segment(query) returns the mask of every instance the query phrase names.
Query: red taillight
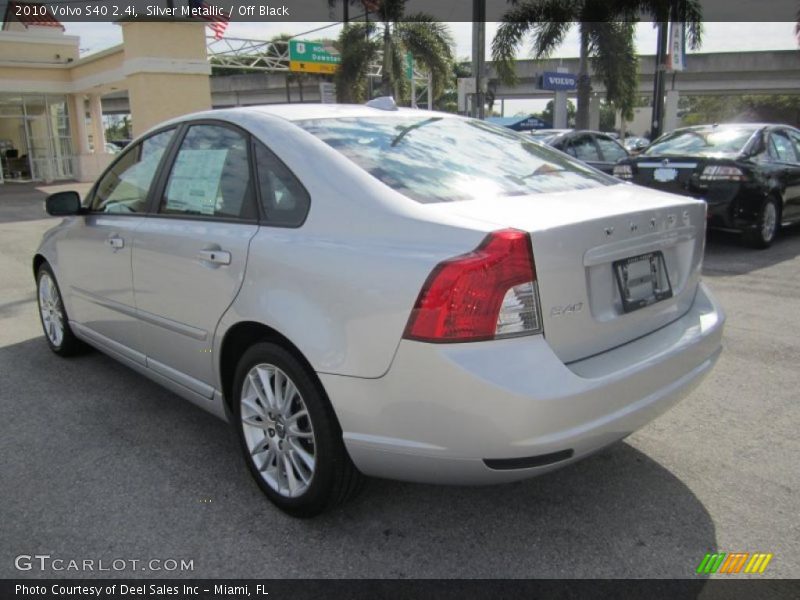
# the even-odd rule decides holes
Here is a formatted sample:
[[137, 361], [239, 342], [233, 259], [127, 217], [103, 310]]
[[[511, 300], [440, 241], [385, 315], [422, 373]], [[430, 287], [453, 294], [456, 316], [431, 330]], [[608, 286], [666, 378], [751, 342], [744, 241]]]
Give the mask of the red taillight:
[[485, 340], [540, 332], [540, 324], [535, 269], [530, 240], [527, 233], [512, 228], [490, 233], [475, 251], [440, 262], [426, 280], [410, 316], [404, 335], [406, 339], [430, 342], [460, 342]]

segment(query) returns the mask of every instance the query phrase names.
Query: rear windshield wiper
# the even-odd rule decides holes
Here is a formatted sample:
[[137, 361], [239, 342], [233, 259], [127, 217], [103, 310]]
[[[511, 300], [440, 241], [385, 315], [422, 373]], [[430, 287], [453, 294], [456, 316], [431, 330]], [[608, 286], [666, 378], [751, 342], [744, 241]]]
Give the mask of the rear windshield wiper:
[[568, 169], [562, 169], [554, 167], [548, 163], [544, 163], [539, 167], [531, 173], [523, 176], [519, 177], [519, 179], [523, 180], [536, 177], [556, 174], [566, 172]]
[[416, 123], [402, 129], [402, 130], [392, 141], [390, 145], [394, 147], [400, 143], [405, 136], [413, 130], [420, 128], [428, 124], [442, 120], [442, 117], [433, 117], [417, 123]]

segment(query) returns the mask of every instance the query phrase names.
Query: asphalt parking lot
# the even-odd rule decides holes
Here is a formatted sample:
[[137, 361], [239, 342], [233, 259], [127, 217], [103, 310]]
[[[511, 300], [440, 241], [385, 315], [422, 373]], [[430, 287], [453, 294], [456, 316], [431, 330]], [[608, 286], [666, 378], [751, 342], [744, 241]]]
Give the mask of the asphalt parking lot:
[[[30, 259], [43, 231], [58, 222], [43, 215], [41, 193], [31, 186], [0, 185], [0, 548], [0, 577], [171, 576], [216, 577], [489, 577], [691, 577], [706, 551], [774, 553], [774, 558], [762, 577], [800, 578], [800, 227], [785, 232], [769, 251], [751, 251], [729, 235], [710, 236], [704, 275], [728, 313], [724, 352], [715, 370], [689, 398], [643, 430], [585, 461], [534, 480], [499, 487], [453, 488], [372, 480], [356, 501], [314, 520], [294, 520], [270, 506], [247, 473], [227, 425], [97, 352], [65, 361], [50, 353], [39, 329]], [[192, 559], [194, 571], [165, 573], [129, 569], [109, 573], [18, 571], [13, 563], [20, 554], [45, 554], [64, 559]]]

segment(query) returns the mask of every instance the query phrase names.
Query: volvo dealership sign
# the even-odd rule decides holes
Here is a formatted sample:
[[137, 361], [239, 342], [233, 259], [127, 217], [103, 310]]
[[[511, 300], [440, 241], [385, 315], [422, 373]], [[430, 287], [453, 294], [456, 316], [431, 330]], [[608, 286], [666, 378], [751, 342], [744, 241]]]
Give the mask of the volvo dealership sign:
[[557, 91], [567, 91], [576, 89], [577, 85], [577, 76], [569, 73], [553, 72], [544, 72], [541, 77], [541, 89]]

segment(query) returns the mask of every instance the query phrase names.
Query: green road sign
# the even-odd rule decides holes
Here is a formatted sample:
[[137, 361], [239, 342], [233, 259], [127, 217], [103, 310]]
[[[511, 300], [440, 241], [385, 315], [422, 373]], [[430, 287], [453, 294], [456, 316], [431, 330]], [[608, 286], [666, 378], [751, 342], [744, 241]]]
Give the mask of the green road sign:
[[337, 69], [341, 61], [341, 57], [336, 49], [328, 42], [314, 42], [299, 40], [289, 40], [289, 48], [290, 70], [294, 71], [318, 73], [334, 73]]
[[405, 56], [405, 62], [406, 78], [410, 80], [413, 79], [414, 60], [412, 54], [408, 51]]

